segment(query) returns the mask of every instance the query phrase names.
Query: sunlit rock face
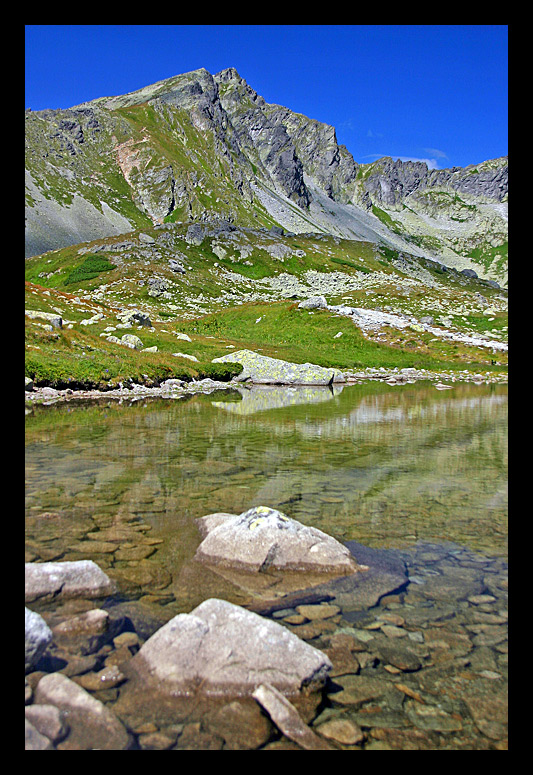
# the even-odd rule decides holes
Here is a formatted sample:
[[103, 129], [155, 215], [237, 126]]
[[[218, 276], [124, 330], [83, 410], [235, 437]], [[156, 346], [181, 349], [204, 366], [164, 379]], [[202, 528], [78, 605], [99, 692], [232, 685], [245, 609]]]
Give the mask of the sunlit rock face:
[[332, 664], [325, 654], [306, 643], [280, 624], [224, 600], [207, 599], [189, 614], [178, 614], [148, 640], [127, 666], [134, 683], [156, 684], [159, 690], [176, 696], [198, 691], [216, 696], [224, 695], [233, 696], [246, 695], [258, 685], [267, 680], [279, 690], [289, 695], [297, 694], [304, 688], [317, 688], [323, 685]]
[[255, 572], [263, 572], [270, 569], [313, 571], [347, 574], [358, 572], [360, 568], [348, 549], [335, 539], [318, 529], [306, 526], [288, 517], [281, 512], [264, 506], [257, 506], [239, 515], [209, 515], [199, 520], [200, 529], [207, 533], [197, 550], [195, 560]]
[[243, 370], [237, 379], [241, 381], [249, 381], [255, 384], [319, 385], [325, 385], [345, 381], [343, 374], [339, 369], [324, 367], [310, 363], [300, 364], [290, 363], [282, 360], [261, 355], [249, 350], [241, 350], [213, 359], [213, 362], [234, 362], [243, 364]]

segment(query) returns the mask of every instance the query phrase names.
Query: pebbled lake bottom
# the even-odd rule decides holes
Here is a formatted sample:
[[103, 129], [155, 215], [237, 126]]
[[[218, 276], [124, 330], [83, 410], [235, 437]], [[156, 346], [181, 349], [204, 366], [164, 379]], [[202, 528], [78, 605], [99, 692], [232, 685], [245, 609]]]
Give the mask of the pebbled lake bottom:
[[[28, 680], [34, 686], [46, 672], [62, 671], [117, 713], [130, 732], [130, 747], [141, 749], [300, 749], [267, 720], [253, 700], [192, 708], [186, 702], [167, 709], [158, 697], [142, 704], [130, 702], [127, 678], [102, 688], [95, 676], [112, 666], [124, 665], [158, 626], [210, 597], [220, 597], [272, 617], [310, 644], [326, 652], [334, 665], [321, 703], [305, 719], [330, 748], [350, 750], [501, 749], [507, 748], [507, 387], [456, 383], [447, 391], [422, 383], [394, 386], [374, 383], [340, 388], [250, 388], [172, 399], [105, 400], [34, 406], [26, 419], [26, 562], [92, 559], [118, 584], [118, 595], [105, 601], [32, 604], [54, 630], [69, 617], [97, 606], [106, 610], [112, 623], [105, 638], [57, 637]], [[372, 552], [397, 573], [383, 596], [363, 599], [343, 583], [316, 585], [310, 594], [292, 586], [289, 597], [267, 573], [259, 586], [246, 577], [200, 566], [192, 558], [201, 539], [195, 519], [216, 511], [240, 513], [255, 505], [268, 505], [307, 525], [315, 526], [357, 551]], [[56, 748], [73, 747], [68, 735]]]

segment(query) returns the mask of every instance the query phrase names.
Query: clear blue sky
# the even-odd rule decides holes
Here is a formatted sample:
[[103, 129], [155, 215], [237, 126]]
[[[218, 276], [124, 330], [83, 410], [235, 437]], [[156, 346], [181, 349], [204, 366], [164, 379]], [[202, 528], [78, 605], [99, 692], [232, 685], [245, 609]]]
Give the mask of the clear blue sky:
[[213, 74], [231, 65], [267, 102], [276, 103], [336, 127], [338, 141], [345, 144], [357, 162], [366, 163], [384, 155], [427, 160], [432, 167], [465, 166], [507, 154], [508, 27], [504, 25], [27, 25], [25, 53], [26, 88], [25, 105], [33, 110], [67, 108], [94, 98], [126, 93], [171, 76], [203, 67]]

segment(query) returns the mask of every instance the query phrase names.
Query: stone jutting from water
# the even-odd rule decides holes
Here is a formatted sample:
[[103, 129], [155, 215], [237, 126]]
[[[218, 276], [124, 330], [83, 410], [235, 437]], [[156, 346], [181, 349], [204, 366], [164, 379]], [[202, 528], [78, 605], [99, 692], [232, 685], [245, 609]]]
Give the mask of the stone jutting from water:
[[25, 601], [30, 602], [41, 599], [80, 597], [89, 598], [105, 597], [114, 591], [114, 584], [100, 568], [91, 560], [33, 563], [25, 563]]
[[42, 617], [37, 613], [25, 607], [25, 666], [26, 672], [30, 671], [38, 661], [41, 656], [52, 639], [52, 632]]
[[315, 528], [306, 526], [269, 507], [257, 506], [239, 515], [215, 514], [200, 518], [200, 528], [208, 533], [195, 553], [195, 560], [261, 573], [269, 568], [279, 569], [351, 574], [363, 570], [363, 566], [359, 566], [347, 548], [330, 536]]
[[131, 682], [155, 686], [160, 692], [176, 695], [185, 694], [199, 690], [210, 695], [242, 696], [251, 693], [260, 683], [268, 683], [287, 695], [297, 695], [306, 687], [317, 690], [322, 688], [331, 666], [329, 658], [319, 650], [309, 645], [281, 625], [224, 600], [207, 599], [189, 614], [179, 614], [150, 637], [128, 664], [128, 671], [132, 676]]
[[213, 359], [213, 362], [234, 362], [243, 364], [243, 370], [236, 380], [241, 381], [249, 381], [256, 384], [318, 385], [326, 385], [339, 382], [345, 382], [345, 378], [339, 369], [324, 367], [310, 363], [300, 364], [290, 363], [282, 360], [261, 355], [249, 350], [242, 350]]

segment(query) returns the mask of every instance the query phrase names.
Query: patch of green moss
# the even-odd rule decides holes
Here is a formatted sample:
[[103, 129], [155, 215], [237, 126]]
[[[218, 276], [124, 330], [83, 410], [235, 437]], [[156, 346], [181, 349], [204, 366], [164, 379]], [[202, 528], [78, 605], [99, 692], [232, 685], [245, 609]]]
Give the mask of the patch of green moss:
[[70, 273], [64, 282], [65, 285], [69, 285], [82, 282], [86, 280], [93, 279], [103, 272], [111, 271], [116, 268], [116, 265], [111, 263], [108, 259], [100, 256], [92, 255], [88, 255], [84, 261]]

